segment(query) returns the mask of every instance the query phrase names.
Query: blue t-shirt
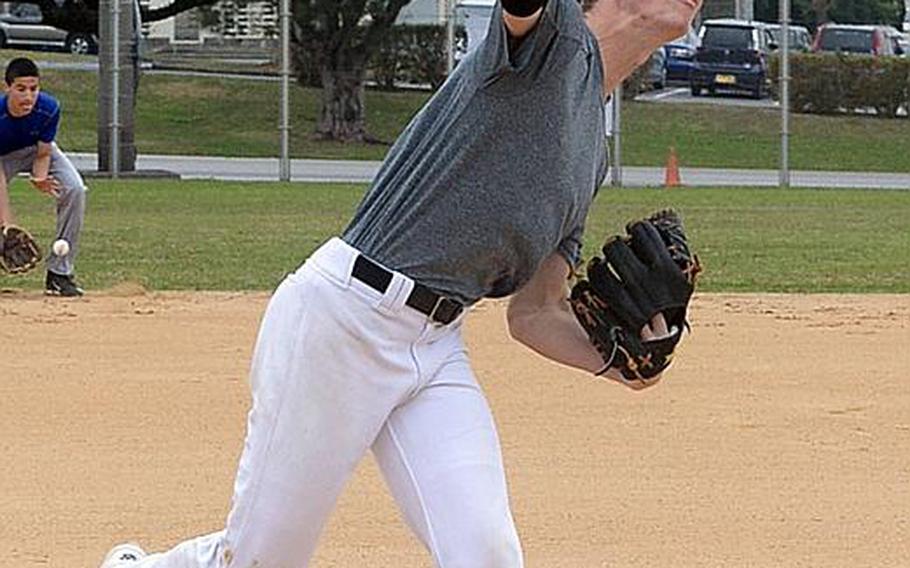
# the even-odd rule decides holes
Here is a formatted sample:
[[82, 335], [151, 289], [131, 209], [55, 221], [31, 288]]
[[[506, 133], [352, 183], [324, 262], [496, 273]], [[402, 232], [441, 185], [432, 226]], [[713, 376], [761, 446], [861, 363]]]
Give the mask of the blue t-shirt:
[[54, 141], [59, 126], [61, 110], [58, 102], [52, 95], [40, 91], [36, 103], [29, 115], [21, 117], [13, 117], [9, 112], [7, 95], [0, 96], [0, 157], [20, 149], [35, 145], [39, 142], [49, 143]]

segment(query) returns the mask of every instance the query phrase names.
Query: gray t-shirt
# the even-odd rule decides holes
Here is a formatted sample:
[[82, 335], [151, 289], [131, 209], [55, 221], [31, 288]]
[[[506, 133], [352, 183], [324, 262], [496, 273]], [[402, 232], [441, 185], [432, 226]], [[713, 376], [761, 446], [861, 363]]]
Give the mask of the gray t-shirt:
[[539, 23], [511, 55], [499, 3], [493, 11], [490, 30], [484, 42], [460, 63], [448, 80], [413, 119], [396, 142], [342, 238], [374, 260], [403, 273], [434, 290], [469, 305], [484, 297], [505, 297], [525, 285], [545, 258], [558, 250], [574, 267], [579, 261], [584, 221], [595, 192], [607, 174], [608, 162], [604, 128], [603, 72], [597, 43], [587, 27], [576, 0], [549, 0]]

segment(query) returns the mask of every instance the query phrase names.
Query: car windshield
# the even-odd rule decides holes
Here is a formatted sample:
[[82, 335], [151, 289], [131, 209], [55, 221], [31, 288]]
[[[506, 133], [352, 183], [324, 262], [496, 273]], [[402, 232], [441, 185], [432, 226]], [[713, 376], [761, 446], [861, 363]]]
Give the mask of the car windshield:
[[753, 46], [751, 28], [736, 26], [712, 26], [706, 26], [705, 32], [702, 38], [702, 46], [707, 47], [734, 49], [751, 49]]
[[[804, 43], [803, 39], [800, 34], [800, 30], [790, 29], [789, 31], [790, 45], [800, 45]], [[769, 30], [773, 38], [774, 42], [780, 45], [781, 43], [782, 32], [782, 28], [776, 27], [778, 28], [772, 28]]]
[[821, 40], [819, 45], [820, 49], [827, 51], [840, 51], [862, 53], [871, 52], [873, 49], [873, 36], [872, 31], [833, 29], [828, 28], [823, 30]]

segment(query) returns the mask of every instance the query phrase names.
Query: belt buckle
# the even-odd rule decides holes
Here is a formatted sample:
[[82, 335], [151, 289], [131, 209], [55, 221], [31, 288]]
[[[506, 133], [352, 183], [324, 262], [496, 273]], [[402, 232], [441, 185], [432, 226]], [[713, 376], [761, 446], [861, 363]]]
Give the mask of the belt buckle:
[[439, 308], [444, 300], [444, 296], [438, 295], [435, 303], [428, 315], [428, 318], [433, 322], [438, 325], [446, 325], [436, 319], [436, 313]]

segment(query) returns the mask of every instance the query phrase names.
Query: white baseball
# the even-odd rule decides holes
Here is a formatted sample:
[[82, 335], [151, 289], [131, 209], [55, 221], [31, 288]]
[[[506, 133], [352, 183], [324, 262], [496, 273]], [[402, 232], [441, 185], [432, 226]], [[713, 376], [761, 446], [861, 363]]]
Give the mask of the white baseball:
[[55, 255], [59, 256], [63, 256], [67, 254], [70, 250], [70, 246], [68, 242], [64, 239], [58, 239], [53, 243], [52, 248]]

